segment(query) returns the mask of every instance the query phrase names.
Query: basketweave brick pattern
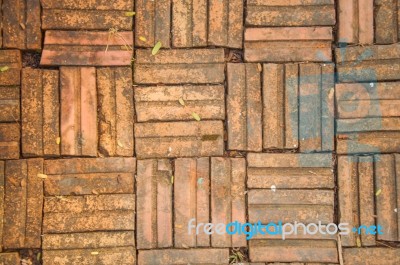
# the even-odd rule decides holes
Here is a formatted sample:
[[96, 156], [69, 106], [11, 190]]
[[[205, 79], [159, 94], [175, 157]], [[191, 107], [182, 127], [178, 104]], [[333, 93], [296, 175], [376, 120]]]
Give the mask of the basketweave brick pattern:
[[[380, 225], [382, 234], [372, 235], [363, 231], [359, 237], [357, 234], [352, 234], [342, 237], [342, 246], [354, 247], [360, 244], [363, 246], [373, 246], [377, 245], [376, 240], [391, 241], [400, 241], [400, 232], [399, 234], [400, 223], [396, 211], [399, 200], [398, 192], [399, 174], [397, 165], [400, 163], [400, 158], [398, 154], [391, 155], [359, 156], [339, 156], [338, 161], [339, 216], [342, 223], [348, 223], [353, 227]], [[373, 217], [376, 212], [376, 218]]]
[[386, 153], [399, 152], [400, 148], [400, 122], [399, 117], [400, 115], [398, 106], [400, 95], [400, 82], [373, 82], [369, 83], [336, 84], [336, 92], [337, 114], [336, 120], [337, 140], [337, 152], [341, 154], [368, 153]]
[[338, 16], [339, 25], [338, 29], [338, 41], [343, 43], [366, 44], [390, 44], [398, 42], [400, 39], [400, 21], [398, 21], [399, 11], [399, 5], [398, 1], [385, 0], [373, 1], [356, 0], [354, 1], [339, 0], [338, 5], [339, 9]]
[[136, 29], [135, 44], [139, 47], [152, 47], [159, 41], [167, 48], [183, 48], [213, 46], [236, 48], [242, 48], [243, 24], [243, 11], [244, 3], [240, 0], [234, 0], [208, 1], [204, 0], [192, 1], [160, 0], [151, 1], [143, 0], [136, 0]]
[[42, 28], [45, 30], [53, 29], [62, 30], [108, 30], [113, 28], [123, 30], [131, 30], [132, 28], [133, 20], [132, 15], [127, 15], [127, 12], [132, 12], [134, 0], [123, 0], [111, 1], [99, 0], [91, 1], [69, 0], [60, 1], [46, 0], [41, 0], [42, 10]]

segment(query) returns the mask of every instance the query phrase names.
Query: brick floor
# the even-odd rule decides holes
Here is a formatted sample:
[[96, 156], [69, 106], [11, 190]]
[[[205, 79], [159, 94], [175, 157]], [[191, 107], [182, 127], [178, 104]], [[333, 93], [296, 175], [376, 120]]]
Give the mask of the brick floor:
[[[377, 248], [344, 248], [344, 260], [345, 264], [354, 265], [358, 264], [375, 265], [394, 265], [400, 263], [400, 254], [399, 249]], [[371, 255], [369, 259], [365, 259], [366, 255]]]

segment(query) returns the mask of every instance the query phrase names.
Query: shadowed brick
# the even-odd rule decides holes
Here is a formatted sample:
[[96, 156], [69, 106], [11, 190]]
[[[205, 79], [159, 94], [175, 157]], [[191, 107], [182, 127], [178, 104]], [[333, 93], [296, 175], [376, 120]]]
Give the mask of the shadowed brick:
[[400, 249], [386, 248], [343, 248], [343, 258], [346, 265], [357, 265], [361, 264], [366, 265], [396, 265], [400, 263]]
[[0, 122], [0, 158], [3, 159], [18, 159], [20, 154], [19, 155], [20, 149], [20, 128], [18, 124], [12, 124], [8, 123], [2, 124]]
[[244, 43], [244, 58], [246, 62], [295, 62], [299, 61], [320, 62], [328, 62], [332, 60], [331, 43], [333, 39], [332, 33], [332, 29], [328, 27], [281, 27], [277, 28], [247, 28], [245, 32]]
[[38, 69], [24, 68], [22, 71], [22, 85], [21, 89], [22, 107], [22, 152], [25, 157], [36, 156], [60, 156], [60, 147], [56, 140], [60, 138], [60, 125], [59, 116], [60, 112], [59, 97], [59, 71], [55, 70], [42, 70]]
[[258, 0], [247, 0], [247, 10], [246, 25], [255, 26], [316, 26], [335, 25], [335, 11], [334, 0], [275, 0], [270, 1]]
[[133, 33], [129, 31], [113, 32], [110, 31], [106, 32], [72, 31], [58, 31], [50, 30], [45, 33], [44, 46], [40, 63], [42, 65], [49, 66], [53, 65], [58, 66], [62, 65], [69, 66], [130, 66], [132, 61], [133, 51], [132, 42], [133, 44]]
[[82, 30], [108, 30], [112, 28], [123, 30], [132, 30], [133, 19], [132, 16], [126, 15], [127, 12], [131, 12], [133, 9], [133, 0], [120, 0], [114, 1], [98, 0], [90, 1], [68, 0], [61, 1], [41, 0], [42, 8], [43, 6], [42, 17], [42, 26], [44, 30], [53, 29]]
[[[221, 120], [225, 120], [225, 91], [223, 85], [211, 85], [207, 86], [164, 86], [134, 87], [135, 99], [135, 105], [138, 122], [157, 121], [179, 121], [186, 120], [193, 121], [192, 113], [198, 113], [203, 120], [214, 119]], [[183, 107], [179, 101], [180, 98], [185, 102]]]
[[4, 265], [11, 265], [20, 264], [20, 257], [18, 252], [13, 252], [9, 253], [0, 253], [0, 263]]
[[377, 153], [398, 152], [400, 149], [400, 134], [399, 130], [400, 122], [400, 113], [399, 109], [400, 103], [400, 82], [374, 83], [336, 84], [337, 117], [336, 121], [337, 129], [337, 153], [342, 154], [365, 153]]
[[166, 50], [160, 50], [156, 57], [151, 55], [151, 50], [147, 49], [145, 50], [137, 50], [134, 72], [134, 79], [137, 84], [157, 84], [161, 83], [168, 84], [197, 84], [220, 83], [224, 82], [224, 49], [202, 49], [184, 50], [180, 49]]
[[31, 159], [27, 160], [20, 160], [6, 161], [5, 168], [5, 188], [4, 211], [3, 243], [5, 248], [11, 249], [28, 248], [40, 248], [41, 244], [41, 233], [43, 197], [43, 180], [37, 176], [43, 173], [43, 159]]
[[208, 264], [212, 265], [227, 264], [229, 261], [229, 249], [184, 249], [186, 250], [178, 249], [167, 249], [163, 250], [139, 250], [138, 263], [142, 265], [163, 264], [169, 264], [173, 265], [184, 264]]
[[99, 113], [99, 152], [105, 156], [133, 156], [133, 118], [134, 112], [133, 101], [132, 72], [130, 68], [98, 68], [96, 72], [97, 74], [97, 82]]
[[40, 0], [3, 0], [3, 19], [2, 24], [3, 32], [3, 48], [15, 48], [23, 50], [41, 50], [42, 32], [41, 34], [40, 4]]
[[343, 48], [335, 48], [336, 56], [338, 77], [338, 81], [346, 83], [353, 82], [366, 82], [387, 81], [400, 80], [400, 44], [387, 45], [354, 46]]
[[228, 149], [233, 150], [258, 151], [262, 151], [262, 114], [261, 91], [261, 81], [260, 72], [258, 69], [256, 64], [236, 64], [230, 63], [227, 68], [227, 78], [228, 88], [227, 103], [228, 135]]
[[218, 156], [223, 154], [223, 126], [222, 121], [193, 121], [189, 122], [170, 122], [148, 123], [139, 123], [135, 125], [135, 144], [136, 154], [138, 158], [180, 157], [201, 156]]
[[97, 156], [97, 145], [98, 141], [97, 122], [97, 108], [96, 85], [96, 71], [94, 67], [60, 67], [61, 111], [61, 154], [73, 156]]
[[171, 181], [172, 173], [172, 167], [169, 161], [165, 159], [161, 160], [138, 160], [137, 179], [137, 247], [139, 249], [161, 248], [172, 247], [173, 243], [172, 212], [172, 185]]

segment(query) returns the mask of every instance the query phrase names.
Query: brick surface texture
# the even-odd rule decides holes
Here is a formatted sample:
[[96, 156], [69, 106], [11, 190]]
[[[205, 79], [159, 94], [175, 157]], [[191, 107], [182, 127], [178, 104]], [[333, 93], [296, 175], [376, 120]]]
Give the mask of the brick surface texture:
[[[126, 0], [0, 0], [0, 265], [163, 265], [168, 264], [225, 265], [232, 264], [255, 265], [400, 265], [400, 0]], [[270, 225], [269, 233], [247, 236], [246, 226], [233, 234], [221, 232], [219, 224], [299, 223], [297, 233], [283, 235]], [[331, 233], [339, 223], [348, 223], [350, 234]], [[307, 235], [305, 227], [312, 232], [319, 224], [323, 230]]]

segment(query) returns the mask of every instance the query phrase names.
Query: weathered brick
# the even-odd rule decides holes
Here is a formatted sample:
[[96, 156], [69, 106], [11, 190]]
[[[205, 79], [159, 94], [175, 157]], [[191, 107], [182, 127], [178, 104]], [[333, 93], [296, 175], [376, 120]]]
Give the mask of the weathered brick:
[[2, 25], [3, 31], [3, 48], [15, 48], [23, 50], [40, 50], [41, 48], [42, 35], [41, 31], [40, 8], [40, 0], [3, 0], [3, 20]]
[[4, 265], [13, 265], [20, 264], [20, 257], [18, 252], [13, 252], [9, 253], [0, 253], [0, 263]]
[[137, 177], [137, 225], [136, 229], [137, 233], [137, 249], [161, 248], [172, 247], [173, 243], [172, 212], [172, 186], [171, 182], [172, 172], [172, 167], [169, 161], [165, 159], [159, 160], [138, 160]]
[[25, 157], [36, 156], [56, 156], [60, 155], [60, 147], [56, 140], [60, 138], [59, 121], [60, 108], [59, 99], [59, 71], [55, 70], [47, 70], [24, 68], [22, 71], [21, 103], [22, 129], [22, 152]]
[[43, 229], [43, 233], [74, 233], [79, 232], [102, 231], [134, 230], [135, 226], [135, 194], [115, 194], [113, 195], [96, 195], [74, 196], [70, 196], [62, 198], [45, 197], [44, 206]]
[[374, 0], [375, 10], [375, 15], [374, 19], [375, 25], [375, 42], [378, 44], [389, 44], [398, 42], [398, 36], [400, 28], [398, 28], [398, 1], [394, 0], [395, 1], [389, 0]]
[[6, 161], [5, 178], [4, 220], [3, 241], [4, 247], [10, 249], [17, 248], [40, 248], [41, 244], [41, 233], [43, 197], [43, 180], [37, 176], [43, 172], [43, 159], [30, 159], [28, 160], [12, 160]]
[[157, 0], [153, 1], [141, 0], [135, 0], [136, 11], [135, 18], [135, 45], [139, 47], [153, 47], [159, 40], [164, 48], [170, 48], [171, 15], [172, 0]]
[[208, 9], [209, 13], [208, 20], [208, 44], [211, 45], [221, 46], [233, 48], [242, 48], [243, 28], [243, 11], [244, 5], [243, 1], [239, 0], [222, 0], [220, 1], [209, 1], [209, 5]]
[[184, 50], [180, 49], [166, 50], [160, 50], [156, 57], [151, 55], [151, 49], [136, 50], [136, 58], [134, 72], [134, 79], [137, 84], [156, 84], [160, 83], [169, 84], [183, 84], [188, 83], [197, 84], [220, 83], [224, 82], [224, 49], [202, 49]]
[[[134, 87], [136, 113], [138, 122], [157, 121], [168, 121], [193, 120], [192, 112], [198, 113], [202, 119], [210, 119], [225, 120], [225, 91], [223, 85], [210, 85], [208, 86], [164, 86]], [[184, 107], [179, 103], [179, 99], [184, 100]]]
[[229, 261], [229, 249], [212, 249], [175, 249], [153, 250], [139, 250], [138, 263], [142, 265], [163, 264], [177, 265], [180, 264], [208, 264], [212, 265], [227, 264]]
[[[44, 43], [44, 47], [41, 58], [40, 64], [47, 66], [58, 66], [62, 65], [69, 66], [130, 66], [132, 61], [133, 51], [132, 42], [133, 44], [133, 34], [131, 31], [111, 32], [113, 31], [103, 32], [75, 31], [59, 31], [47, 30], [45, 36]], [[86, 13], [80, 16], [85, 17]]]
[[[354, 227], [358, 228], [361, 225], [370, 226], [375, 225], [374, 214], [374, 183], [373, 160], [372, 156], [361, 157], [353, 156], [339, 156], [338, 161], [338, 179], [339, 201], [339, 223], [348, 223], [352, 229]], [[375, 240], [375, 236], [366, 234], [365, 229], [363, 229], [361, 235], [354, 233], [341, 236], [342, 245], [346, 247], [354, 247], [361, 243], [364, 246], [372, 246], [376, 244]]]
[[[211, 160], [211, 219], [212, 223], [216, 224], [220, 223], [227, 224], [231, 222], [237, 221], [242, 223], [246, 222], [245, 189], [246, 164], [245, 159], [239, 158], [229, 158], [213, 157]], [[231, 236], [227, 234], [219, 235], [215, 233], [211, 235], [211, 245], [214, 247], [242, 247], [246, 245], [245, 235], [235, 235]]]
[[375, 153], [398, 152], [400, 149], [399, 115], [400, 97], [400, 82], [387, 82], [383, 83], [370, 83], [336, 84], [337, 120], [336, 119], [338, 137], [337, 138], [337, 152], [341, 154], [364, 153]]
[[261, 90], [261, 80], [260, 73], [256, 64], [237, 64], [229, 63], [227, 69], [227, 76], [228, 92], [227, 99], [228, 149], [231, 150], [258, 151], [262, 151], [262, 113]]
[[83, 195], [97, 194], [134, 193], [134, 176], [136, 169], [136, 158], [78, 158], [74, 159], [45, 160], [45, 172], [48, 176], [45, 182], [45, 196]]
[[15, 123], [0, 123], [0, 159], [18, 159], [20, 155], [20, 128], [19, 124]]
[[344, 0], [339, 0], [338, 3], [339, 10], [338, 11], [338, 25], [339, 23], [338, 32], [338, 42], [349, 43], [372, 44], [374, 41], [374, 0], [356, 0], [352, 1]]
[[250, 259], [255, 262], [310, 262], [333, 263], [338, 262], [338, 254], [335, 240], [250, 240], [249, 247]]
[[138, 158], [178, 157], [201, 156], [218, 156], [223, 154], [224, 143], [223, 140], [223, 126], [222, 121], [194, 121], [190, 122], [170, 122], [148, 123], [139, 123], [135, 125], [135, 144], [136, 154]]
[[309, 189], [313, 188], [330, 189], [334, 188], [334, 178], [332, 170], [332, 156], [329, 154], [261, 154], [249, 153], [247, 157], [247, 177], [248, 175], [247, 184], [248, 188], [270, 188], [274, 185], [278, 189]]
[[357, 265], [361, 264], [366, 265], [396, 265], [400, 263], [400, 249], [388, 248], [343, 248], [343, 258], [346, 265]]
[[366, 82], [387, 81], [400, 80], [400, 44], [387, 45], [359, 46], [353, 46], [345, 48], [338, 48], [335, 50], [336, 54], [338, 81], [346, 83], [353, 82]]
[[[5, 186], [5, 163], [4, 161], [0, 161], [0, 220], [4, 220], [4, 204]], [[0, 222], [0, 251], [4, 250], [3, 249], [3, 240], [2, 242], [3, 236], [3, 222]], [[1, 257], [0, 259], [1, 261]]]
[[283, 1], [279, 0], [266, 1], [262, 0], [249, 0], [247, 3], [247, 10], [246, 25], [257, 26], [316, 26], [335, 25], [336, 20], [335, 17], [335, 11], [334, 0], [286, 0]]
[[332, 56], [331, 45], [333, 40], [332, 29], [327, 27], [283, 27], [281, 28], [247, 28], [245, 32], [244, 53], [244, 58], [246, 62], [294, 62], [298, 61], [321, 62], [332, 61]]
[[93, 264], [112, 265], [117, 264], [124, 265], [128, 265], [135, 264], [136, 258], [136, 252], [134, 247], [115, 247], [111, 248], [89, 249], [60, 250], [47, 250], [43, 251], [43, 255], [42, 259], [44, 265], [58, 265], [79, 264], [86, 265]]
[[48, 0], [40, 0], [43, 8], [42, 15], [42, 26], [44, 30], [53, 29], [82, 30], [107, 30], [111, 29], [130, 30], [132, 29], [133, 20], [132, 16], [127, 16], [125, 12], [131, 12], [133, 9], [133, 0], [124, 1], [124, 0], [111, 1], [99, 0], [84, 2], [77, 0], [56, 1]]
[[102, 155], [109, 156], [133, 156], [133, 119], [134, 111], [133, 102], [132, 73], [131, 68], [125, 68], [97, 68], [97, 82], [99, 113], [98, 123], [99, 129], [99, 151]]
[[61, 155], [77, 156], [81, 155], [88, 156], [97, 156], [98, 133], [97, 128], [97, 107], [96, 84], [96, 71], [94, 67], [60, 67], [61, 111], [61, 117], [60, 122], [61, 126]]

